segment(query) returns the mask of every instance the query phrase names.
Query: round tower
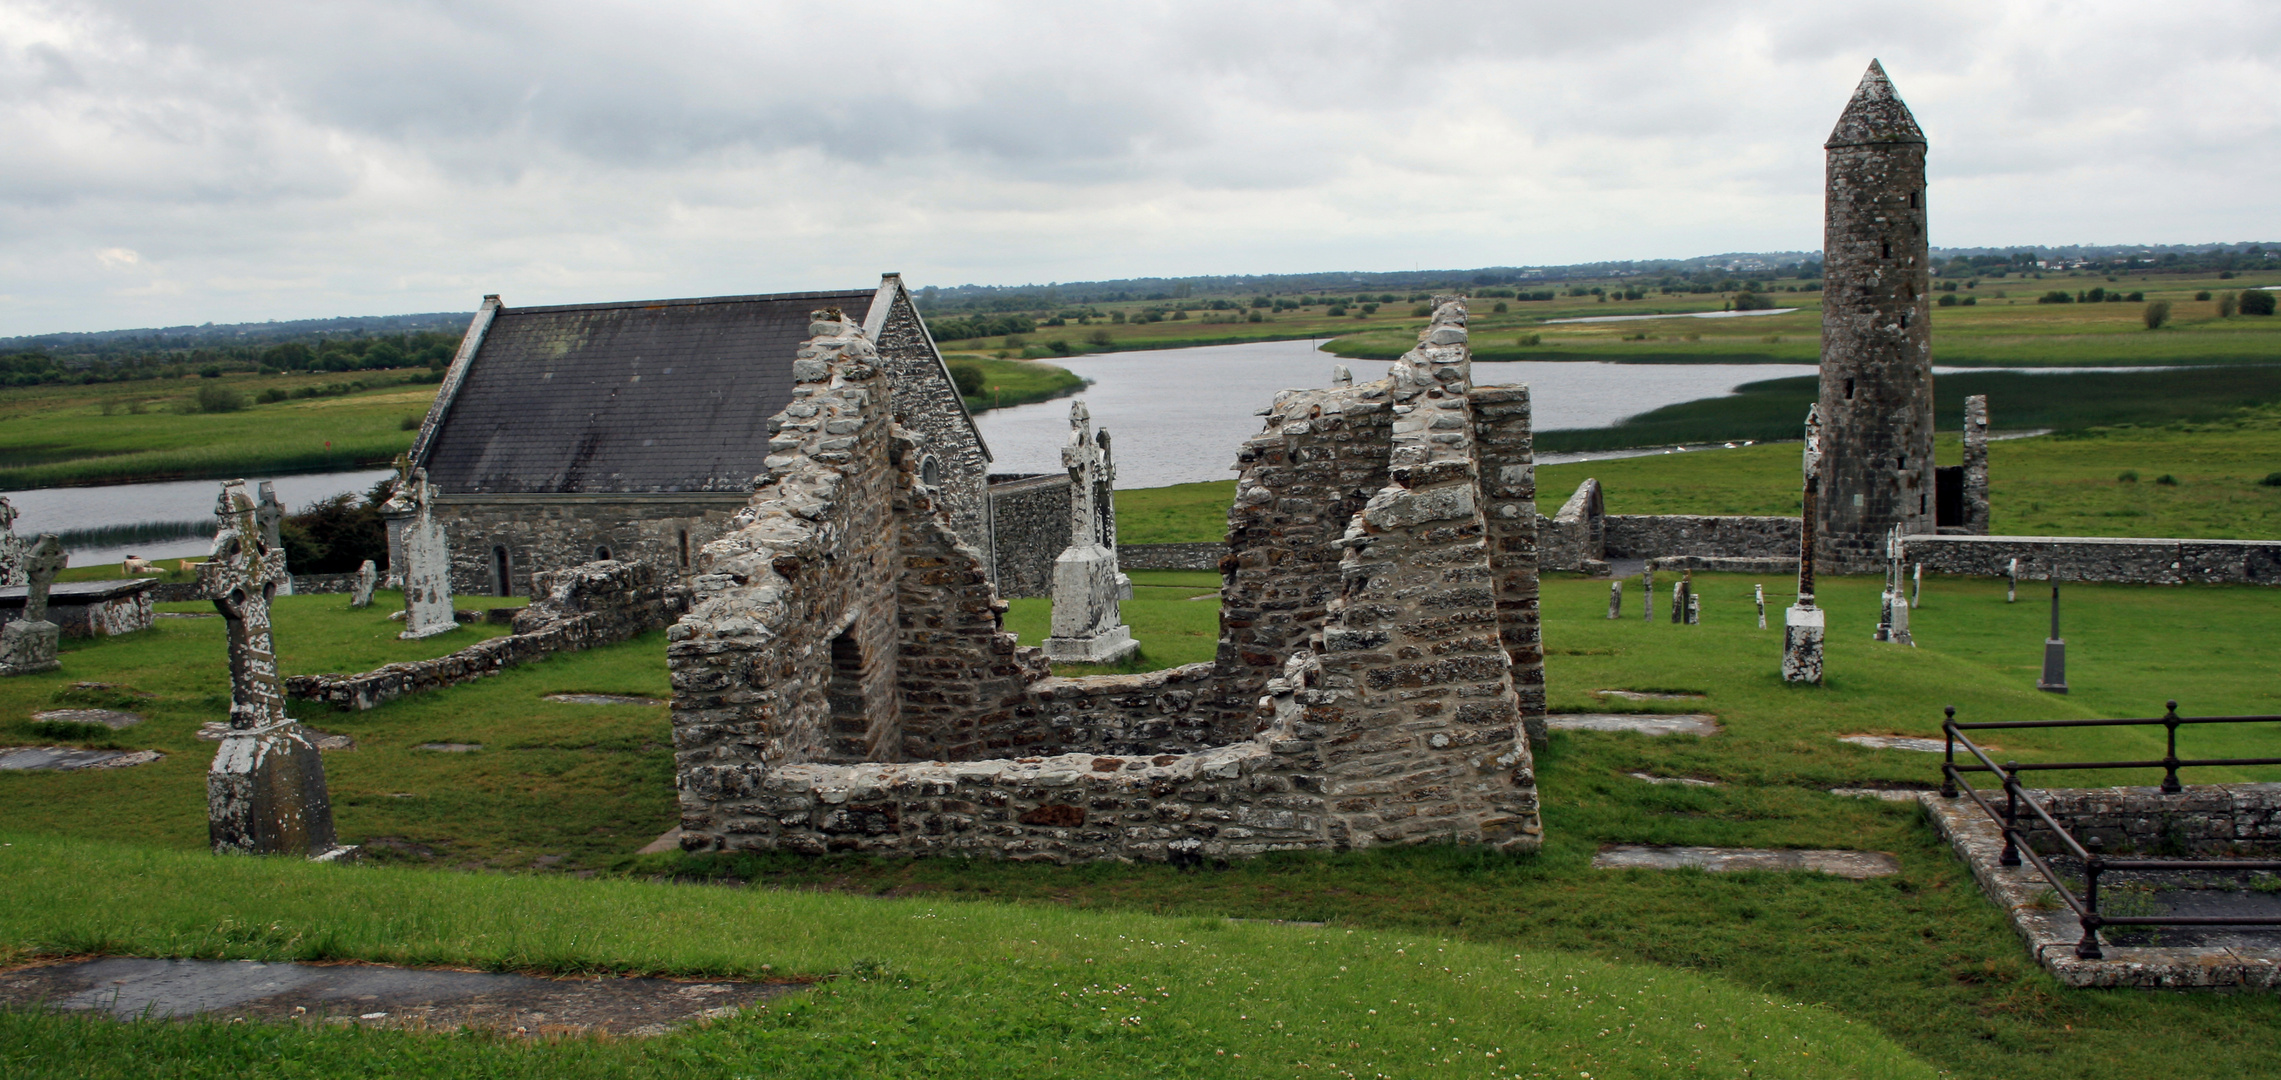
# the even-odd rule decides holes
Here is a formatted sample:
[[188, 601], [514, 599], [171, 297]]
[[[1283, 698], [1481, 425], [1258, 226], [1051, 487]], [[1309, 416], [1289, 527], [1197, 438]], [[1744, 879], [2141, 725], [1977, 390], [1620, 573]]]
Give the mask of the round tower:
[[1827, 142], [1823, 316], [1819, 406], [1825, 429], [1818, 514], [1818, 563], [1833, 573], [1865, 572], [1882, 566], [1886, 533], [1897, 526], [1903, 534], [1934, 533], [1933, 391], [1930, 340], [1929, 254], [1925, 200], [1925, 137], [1878, 63], [1873, 61]]

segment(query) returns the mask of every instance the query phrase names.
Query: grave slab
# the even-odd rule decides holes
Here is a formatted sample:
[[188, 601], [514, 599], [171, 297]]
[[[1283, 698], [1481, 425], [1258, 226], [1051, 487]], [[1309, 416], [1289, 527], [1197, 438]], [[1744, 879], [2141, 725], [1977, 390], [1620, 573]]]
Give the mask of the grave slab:
[[93, 724], [100, 724], [115, 730], [121, 730], [141, 723], [145, 717], [135, 713], [116, 710], [93, 708], [74, 708], [43, 711], [32, 715], [33, 721]]
[[664, 700], [638, 696], [592, 693], [559, 693], [544, 695], [544, 700], [560, 703], [592, 705], [620, 705], [653, 706], [665, 704]]
[[1899, 802], [1915, 802], [1922, 792], [1913, 789], [1842, 788], [1832, 788], [1829, 793], [1842, 797], [1871, 798]]
[[1717, 782], [1684, 777], [1663, 777], [1641, 772], [1629, 772], [1628, 776], [1653, 784], [1677, 784], [1691, 786], [1714, 787], [1719, 786]]
[[1617, 689], [1603, 689], [1595, 692], [1598, 696], [1618, 698], [1635, 701], [1647, 701], [1702, 700], [1706, 695], [1698, 693], [1686, 693], [1652, 692]]
[[482, 744], [462, 743], [431, 742], [416, 745], [414, 749], [452, 753], [467, 753], [480, 751], [484, 748]]
[[1595, 856], [1592, 866], [1605, 869], [1674, 869], [1691, 867], [1714, 873], [1748, 870], [1807, 870], [1858, 879], [1891, 875], [1899, 872], [1898, 860], [1888, 853], [1839, 850], [1805, 850], [1621, 845], [1604, 849]]
[[255, 1020], [295, 1020], [428, 1030], [479, 1028], [515, 1035], [573, 1034], [655, 1035], [692, 1022], [729, 1015], [742, 1008], [803, 987], [798, 983], [687, 982], [650, 978], [548, 979], [513, 974], [417, 969], [361, 964], [323, 965], [197, 960], [160, 960], [117, 957], [39, 965], [0, 973], [0, 1003], [44, 1007], [55, 1012], [91, 1012], [123, 1020], [208, 1016]]
[[1716, 717], [1708, 714], [1624, 714], [1571, 713], [1547, 715], [1547, 728], [1558, 730], [1629, 731], [1652, 737], [1675, 734], [1716, 735], [1722, 730], [1716, 722]]
[[[1946, 745], [1944, 740], [1890, 735], [1857, 734], [1838, 737], [1839, 741], [1875, 749], [1891, 749], [1932, 753], [1945, 753]], [[1984, 745], [1983, 749], [1994, 749]]]
[[165, 756], [159, 751], [92, 750], [70, 747], [49, 746], [45, 747], [0, 747], [0, 771], [65, 771], [129, 767], [159, 760]]

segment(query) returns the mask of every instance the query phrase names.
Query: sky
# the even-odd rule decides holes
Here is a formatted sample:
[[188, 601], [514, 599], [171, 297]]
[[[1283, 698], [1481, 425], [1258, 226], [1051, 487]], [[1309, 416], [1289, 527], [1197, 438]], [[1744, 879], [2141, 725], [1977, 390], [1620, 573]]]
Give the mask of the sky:
[[1016, 284], [1140, 276], [1533, 265], [1819, 247], [1822, 143], [1870, 59], [1880, 58], [1929, 137], [1931, 240], [1937, 247], [2270, 240], [2281, 161], [2281, 5], [2265, 0], [2170, 5], [2098, 0], [1807, 4], [1400, 2], [857, 3], [539, 0], [0, 1], [0, 335], [473, 308], [487, 292], [516, 305], [844, 288], [899, 270], [913, 285]]

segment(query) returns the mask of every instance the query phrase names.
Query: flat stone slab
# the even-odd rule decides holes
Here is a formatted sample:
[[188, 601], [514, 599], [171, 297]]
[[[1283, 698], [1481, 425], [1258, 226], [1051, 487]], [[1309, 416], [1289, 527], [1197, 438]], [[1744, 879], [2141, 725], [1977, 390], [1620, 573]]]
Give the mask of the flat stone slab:
[[[2062, 982], [2075, 987], [2218, 988], [2281, 989], [2281, 951], [2269, 932], [2251, 937], [2250, 928], [2229, 928], [2236, 933], [2208, 938], [2232, 943], [2155, 945], [2117, 944], [2117, 937], [2136, 937], [2145, 931], [2116, 927], [2102, 933], [2102, 959], [2078, 959], [2074, 950], [2083, 933], [2074, 912], [2055, 901], [2049, 885], [2025, 858], [2017, 868], [1999, 865], [2004, 842], [1997, 823], [1967, 797], [1948, 799], [1929, 791], [1918, 798], [1937, 833], [1949, 841], [1987, 896], [2009, 915], [2013, 928], [2026, 942], [2034, 959]], [[2162, 928], [2176, 939], [2188, 928]], [[2178, 914], [2210, 914], [2200, 910], [2174, 910]], [[2107, 891], [2108, 878], [2102, 877], [2102, 892]], [[2170, 902], [2173, 909], [2190, 906]]]
[[1875, 749], [1890, 749], [1934, 753], [1946, 753], [1945, 740], [1901, 736], [1860, 734], [1839, 737], [1839, 741]]
[[0, 771], [66, 771], [131, 767], [160, 760], [165, 754], [155, 750], [131, 751], [107, 750], [91, 750], [71, 747], [50, 746], [46, 747], [0, 747]]
[[1574, 713], [1547, 715], [1547, 727], [1557, 730], [1627, 731], [1653, 737], [1675, 734], [1706, 736], [1716, 735], [1722, 730], [1716, 722], [1716, 717], [1708, 714], [1617, 714]]
[[[303, 725], [303, 730], [314, 745], [321, 751], [355, 750], [357, 745], [352, 736], [324, 732]], [[201, 725], [196, 737], [202, 740], [218, 742], [226, 736], [230, 729], [226, 722], [209, 721]]]
[[1720, 786], [1713, 781], [1682, 777], [1663, 777], [1641, 772], [1629, 772], [1628, 776], [1653, 784], [1678, 784], [1692, 786], [1713, 787]]
[[550, 979], [519, 975], [361, 965], [315, 965], [230, 961], [105, 958], [19, 968], [0, 975], [0, 1003], [44, 1007], [55, 1012], [94, 1012], [122, 1020], [208, 1016], [262, 1020], [294, 1020], [429, 1030], [475, 1027], [521, 1036], [588, 1032], [653, 1036], [690, 1022], [729, 1015], [751, 1004], [802, 988], [798, 983], [687, 982], [650, 978]]
[[1901, 869], [1895, 857], [1887, 853], [1838, 850], [1805, 850], [1623, 845], [1602, 849], [1591, 863], [1595, 868], [1614, 869], [1636, 868], [1655, 869], [1697, 868], [1709, 873], [1749, 870], [1795, 870], [1816, 871], [1858, 880], [1895, 874]]
[[33, 714], [31, 719], [38, 722], [58, 722], [92, 724], [100, 724], [114, 730], [121, 730], [142, 723], [145, 718], [135, 713], [116, 710], [93, 708], [50, 710]]
[[647, 697], [591, 693], [558, 693], [544, 696], [544, 700], [561, 703], [591, 705], [619, 705], [652, 706], [666, 704], [664, 700]]
[[1595, 690], [1596, 695], [1604, 697], [1612, 697], [1635, 701], [1658, 701], [1699, 700], [1707, 696], [1699, 693], [1681, 693], [1651, 692], [1616, 689]]
[[484, 748], [482, 744], [432, 742], [415, 745], [414, 749], [451, 753], [466, 753], [480, 751]]
[[1844, 788], [1829, 789], [1831, 794], [1843, 797], [1870, 798], [1899, 802], [1916, 802], [1923, 791], [1911, 789]]

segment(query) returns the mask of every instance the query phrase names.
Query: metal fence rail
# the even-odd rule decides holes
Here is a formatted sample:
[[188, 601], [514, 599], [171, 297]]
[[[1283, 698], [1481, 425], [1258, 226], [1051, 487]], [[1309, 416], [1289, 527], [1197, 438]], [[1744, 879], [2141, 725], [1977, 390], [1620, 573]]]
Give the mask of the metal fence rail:
[[[2281, 723], [2281, 716], [2180, 717], [2176, 701], [2169, 701], [2164, 717], [2139, 719], [2099, 719], [1957, 723], [1953, 706], [1946, 708], [1943, 729], [1947, 740], [1941, 794], [1946, 797], [1968, 796], [2000, 826], [2006, 843], [1998, 862], [2004, 866], [2020, 866], [2023, 855], [2078, 918], [2084, 933], [2075, 950], [2079, 959], [2103, 958], [2097, 934], [2102, 926], [2281, 926], [2281, 916], [2130, 916], [2103, 914], [2099, 909], [2099, 876], [2108, 870], [2281, 870], [2281, 860], [2112, 859], [2089, 851], [2022, 788], [2017, 774], [2030, 771], [2151, 768], [2165, 769], [2160, 791], [2181, 793], [2178, 769], [2215, 766], [2281, 765], [2281, 758], [2179, 759], [2176, 739], [2181, 726], [2208, 724]], [[2166, 757], [2154, 760], [2050, 763], [1997, 763], [1964, 732], [1973, 730], [2163, 725], [2168, 732]], [[2085, 868], [2085, 884], [2081, 897], [2026, 842], [2019, 824], [2023, 805]], [[2003, 784], [2006, 804], [2000, 812], [1963, 777], [1968, 772], [1992, 772]], [[1978, 763], [1957, 764], [1956, 750], [1960, 744]]]

